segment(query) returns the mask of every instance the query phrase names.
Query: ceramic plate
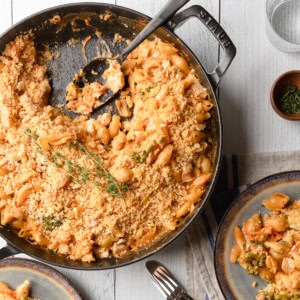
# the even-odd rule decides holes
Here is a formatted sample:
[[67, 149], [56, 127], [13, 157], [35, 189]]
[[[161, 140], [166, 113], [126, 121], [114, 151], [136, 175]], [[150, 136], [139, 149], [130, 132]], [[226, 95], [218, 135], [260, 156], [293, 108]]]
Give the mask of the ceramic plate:
[[[227, 211], [221, 222], [217, 236], [215, 247], [215, 270], [219, 284], [224, 296], [228, 300], [234, 299], [241, 300], [255, 300], [256, 293], [260, 288], [264, 288], [267, 284], [257, 276], [249, 276], [245, 270], [238, 264], [232, 264], [229, 260], [230, 250], [235, 244], [233, 240], [233, 230], [235, 225], [242, 225], [243, 222], [257, 212], [266, 213], [268, 210], [261, 205], [264, 199], [277, 192], [289, 195], [293, 199], [300, 199], [300, 171], [290, 171], [276, 174], [265, 178], [253, 184], [237, 197]], [[259, 285], [255, 288], [251, 286], [254, 280]]]
[[10, 288], [15, 289], [26, 280], [30, 280], [30, 297], [45, 300], [82, 300], [82, 298], [66, 277], [57, 271], [50, 267], [41, 263], [32, 260], [15, 258], [6, 259], [0, 260], [0, 280], [7, 284]]

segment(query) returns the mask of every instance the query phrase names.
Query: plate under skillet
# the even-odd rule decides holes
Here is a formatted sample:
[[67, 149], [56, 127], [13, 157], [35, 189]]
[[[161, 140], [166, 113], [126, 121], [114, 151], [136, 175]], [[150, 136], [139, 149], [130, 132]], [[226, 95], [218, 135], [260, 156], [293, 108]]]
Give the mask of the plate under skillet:
[[[225, 298], [228, 300], [234, 299], [241, 300], [255, 300], [255, 296], [259, 289], [266, 287], [266, 283], [258, 276], [249, 276], [245, 270], [238, 264], [233, 264], [229, 262], [230, 250], [235, 244], [233, 240], [233, 231], [235, 225], [242, 225], [243, 222], [257, 212], [265, 213], [269, 210], [262, 206], [262, 200], [277, 192], [289, 195], [293, 201], [300, 198], [300, 171], [291, 171], [275, 174], [260, 180], [253, 184], [237, 197], [227, 211], [221, 222], [217, 236], [215, 247], [215, 269], [219, 285]], [[250, 286], [254, 280], [258, 283], [256, 288]]]
[[0, 281], [6, 283], [10, 288], [15, 289], [26, 280], [30, 280], [30, 297], [45, 300], [82, 300], [82, 298], [78, 292], [65, 276], [48, 266], [38, 262], [28, 259], [11, 258], [0, 260]]

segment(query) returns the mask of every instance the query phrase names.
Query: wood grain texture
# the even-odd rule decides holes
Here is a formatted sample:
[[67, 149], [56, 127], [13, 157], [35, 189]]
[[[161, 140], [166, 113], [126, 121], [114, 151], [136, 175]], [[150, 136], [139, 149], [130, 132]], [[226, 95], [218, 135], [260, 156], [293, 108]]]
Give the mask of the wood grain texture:
[[74, 0], [70, 1], [64, 0], [49, 0], [45, 1], [27, 0], [28, 1], [20, 0], [12, 0], [13, 4], [13, 22], [15, 23], [28, 16], [36, 12], [52, 7], [64, 4], [71, 3], [93, 2], [97, 2], [115, 4], [115, 0], [103, 0], [99, 1], [95, 0]]
[[[220, 102], [222, 110], [224, 127], [224, 149], [227, 154], [236, 153], [252, 153], [264, 151], [294, 150], [299, 148], [300, 142], [298, 136], [300, 129], [300, 122], [290, 122], [279, 118], [273, 111], [269, 102], [269, 91], [272, 83], [277, 76], [283, 72], [292, 69], [300, 69], [300, 55], [282, 53], [277, 50], [269, 43], [264, 30], [264, 9], [265, 1], [259, 0], [248, 1], [244, 0], [192, 0], [187, 6], [194, 4], [201, 4], [218, 20], [220, 15], [221, 24], [233, 40], [238, 50], [237, 57], [220, 85]], [[88, 272], [67, 270], [61, 269], [69, 278], [77, 284], [86, 299], [109, 299], [131, 299], [163, 299], [148, 277], [143, 261], [134, 265], [122, 268], [116, 271]], [[218, 44], [204, 26], [198, 20], [194, 19], [189, 21], [176, 31], [191, 48], [208, 69], [212, 69], [218, 61]], [[45, 1], [29, 0], [0, 0], [0, 33], [7, 29], [12, 22], [16, 22], [29, 15], [42, 9], [69, 2], [64, 0], [49, 0]], [[152, 258], [163, 262], [176, 276], [186, 286], [185, 265], [185, 238], [183, 237]], [[117, 0], [117, 4], [132, 8], [152, 16], [165, 4], [167, 0]], [[0, 238], [0, 246], [5, 245], [4, 241]], [[82, 0], [72, 0], [72, 2], [82, 2]], [[115, 0], [102, 2], [114, 3]], [[88, 0], [94, 2], [98, 0]]]
[[11, 0], [0, 0], [0, 35], [12, 25], [12, 15]]
[[268, 40], [264, 27], [265, 1], [257, 0], [250, 1], [244, 0], [232, 0], [228, 1], [221, 1], [221, 23], [237, 47], [237, 56], [221, 84], [220, 91], [220, 101], [222, 109], [224, 129], [224, 149], [227, 154], [236, 153], [242, 154], [247, 153], [292, 150], [297, 150], [300, 146], [300, 140], [298, 136], [300, 129], [300, 122], [293, 122], [282, 119], [276, 115], [270, 104], [269, 95], [271, 86], [276, 77], [286, 71], [293, 69], [300, 69], [300, 53], [294, 54], [282, 53], [272, 46]]

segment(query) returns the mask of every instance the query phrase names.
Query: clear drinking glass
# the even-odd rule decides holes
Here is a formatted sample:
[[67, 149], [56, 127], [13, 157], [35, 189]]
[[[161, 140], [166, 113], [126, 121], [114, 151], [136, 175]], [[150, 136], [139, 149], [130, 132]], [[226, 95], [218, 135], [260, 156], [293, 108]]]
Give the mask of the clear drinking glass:
[[281, 51], [286, 52], [300, 52], [300, 0], [266, 0], [266, 32], [268, 37], [270, 41], [275, 47]]

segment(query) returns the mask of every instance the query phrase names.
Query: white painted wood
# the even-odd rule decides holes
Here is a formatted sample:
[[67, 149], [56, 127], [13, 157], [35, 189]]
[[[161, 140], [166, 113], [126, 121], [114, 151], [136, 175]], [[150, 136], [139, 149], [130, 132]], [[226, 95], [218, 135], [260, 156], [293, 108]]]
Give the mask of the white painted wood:
[[11, 12], [11, 0], [0, 0], [0, 34], [1, 34], [10, 27], [12, 23]]
[[[133, 299], [162, 299], [162, 297], [156, 288], [150, 280], [147, 272], [144, 266], [145, 261], [114, 271], [102, 272], [91, 272], [75, 271], [58, 268], [61, 272], [67, 275], [79, 288], [85, 299]], [[216, 42], [201, 23], [194, 18], [182, 26], [177, 32], [186, 42], [205, 65], [212, 69], [217, 62], [218, 56], [218, 46]], [[183, 285], [186, 285], [185, 256], [185, 237], [183, 236], [160, 253], [150, 259], [157, 259], [166, 265], [176, 276]], [[13, 6], [13, 20], [9, 19], [8, 23], [1, 20], [0, 26], [9, 26], [11, 21], [17, 22], [31, 14], [43, 9], [69, 2], [65, 0], [51, 0], [43, 1], [29, 0], [25, 1], [21, 0], [12, 0]], [[132, 1], [118, 0], [117, 4], [132, 8], [152, 16], [165, 4], [167, 0], [136, 0]], [[218, 10], [219, 4], [218, 0], [211, 0], [207, 1], [201, 0], [192, 0], [187, 7], [193, 4], [201, 4], [207, 8], [211, 14], [218, 18]], [[10, 15], [10, 0], [5, 0], [7, 6], [5, 15]], [[82, 0], [74, 0], [71, 2], [82, 2]], [[6, 244], [1, 239], [0, 245]], [[100, 1], [113, 3], [115, 1]], [[21, 257], [27, 257], [22, 254]], [[5, 23], [9, 25], [1, 25]], [[1, 10], [1, 17], [3, 16]]]
[[116, 285], [115, 289], [116, 295], [116, 299], [120, 300], [123, 299], [136, 299], [151, 300], [155, 299], [159, 300], [164, 298], [150, 279], [149, 274], [145, 267], [145, 262], [148, 260], [156, 260], [162, 263], [173, 273], [183, 286], [186, 286], [185, 249], [185, 236], [183, 235], [168, 247], [150, 258], [126, 267], [122, 268], [116, 270]]
[[264, 27], [264, 17], [265, 1], [259, 0], [231, 0], [229, 1], [221, 1], [221, 22], [237, 47], [237, 57], [225, 77], [220, 88], [220, 100], [223, 115], [225, 152], [229, 154], [234, 153], [248, 153], [291, 150], [297, 150], [300, 146], [300, 123], [285, 120], [276, 115], [270, 104], [269, 95], [271, 86], [276, 77], [287, 70], [300, 69], [300, 53], [294, 54], [283, 53], [274, 48], [267, 39]]
[[[220, 12], [221, 24], [233, 40], [238, 50], [237, 57], [220, 85], [220, 100], [224, 124], [224, 143], [225, 153], [252, 153], [266, 151], [294, 150], [299, 149], [300, 143], [298, 136], [300, 128], [300, 123], [283, 120], [274, 113], [269, 103], [269, 92], [274, 79], [283, 72], [292, 69], [300, 69], [300, 54], [289, 54], [280, 52], [269, 43], [264, 30], [264, 11], [265, 1], [259, 0], [230, 0], [226, 1], [212, 0], [191, 0], [187, 7], [193, 4], [201, 4], [214, 16], [218, 19], [220, 2]], [[149, 279], [143, 262], [122, 268], [115, 272], [98, 272], [92, 273], [65, 271], [82, 289], [86, 294], [90, 291], [89, 299], [163, 299]], [[218, 58], [218, 44], [198, 20], [191, 20], [177, 31], [179, 35], [188, 44], [203, 63], [211, 69], [215, 66]], [[163, 262], [186, 286], [185, 265], [185, 245], [184, 236], [164, 250], [152, 258]], [[38, 10], [67, 2], [60, 0], [37, 1], [33, 0], [13, 0], [13, 20], [16, 21]], [[153, 16], [167, 0], [117, 0], [117, 4], [129, 7]], [[10, 26], [10, 0], [0, 0], [1, 5], [0, 32]], [[115, 289], [113, 287], [115, 277]]]
[[90, 2], [97, 2], [115, 4], [115, 0], [103, 0], [99, 1], [95, 0], [70, 0], [72, 1], [64, 0], [49, 0], [45, 1], [33, 0], [26, 0], [28, 1], [20, 0], [12, 0], [13, 4], [13, 22], [15, 23], [28, 16], [34, 13], [44, 9], [60, 5], [69, 3]]
[[[182, 25], [179, 29], [175, 31], [190, 48], [204, 66], [208, 71], [212, 71], [217, 64], [218, 60], [218, 50], [219, 46], [217, 41], [201, 21], [195, 18], [192, 18]], [[187, 8], [193, 5], [200, 5], [204, 7], [217, 21], [219, 17], [219, 0], [191, 0], [183, 9]]]
[[[237, 47], [238, 53], [236, 58], [221, 84], [220, 91], [220, 100], [224, 123], [224, 141], [226, 154], [268, 151], [293, 150], [299, 149], [300, 143], [298, 136], [300, 128], [300, 122], [291, 122], [281, 119], [273, 112], [269, 102], [269, 89], [276, 76], [285, 71], [292, 69], [300, 69], [300, 54], [284, 54], [272, 47], [267, 39], [264, 28], [264, 9], [265, 1], [259, 0], [248, 1], [244, 0], [191, 0], [187, 7], [193, 4], [201, 4], [214, 16], [218, 19], [220, 2], [220, 10], [221, 23], [232, 39]], [[152, 299], [163, 299], [148, 277], [143, 261], [139, 263], [113, 271], [95, 272], [84, 272], [61, 269], [71, 280], [77, 284], [86, 299], [115, 299], [119, 300]], [[214, 67], [218, 59], [218, 44], [198, 20], [191, 20], [177, 31], [209, 70]], [[7, 29], [10, 25], [33, 13], [45, 8], [70, 2], [66, 0], [49, 0], [45, 1], [29, 0], [0, 0], [0, 33]], [[183, 285], [186, 285], [185, 266], [185, 239], [183, 235], [180, 239], [158, 254], [151, 258], [161, 261], [176, 275]], [[167, 0], [117, 0], [117, 4], [132, 8], [152, 16], [158, 11]], [[13, 21], [11, 17], [11, 1], [13, 5]], [[108, 1], [102, 0], [100, 1], [114, 3], [114, 0]], [[82, 2], [82, 0], [72, 0], [72, 2]], [[0, 246], [6, 243], [0, 240]]]

